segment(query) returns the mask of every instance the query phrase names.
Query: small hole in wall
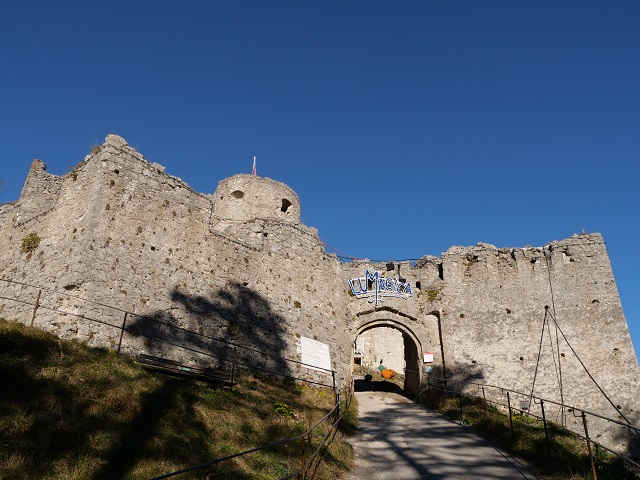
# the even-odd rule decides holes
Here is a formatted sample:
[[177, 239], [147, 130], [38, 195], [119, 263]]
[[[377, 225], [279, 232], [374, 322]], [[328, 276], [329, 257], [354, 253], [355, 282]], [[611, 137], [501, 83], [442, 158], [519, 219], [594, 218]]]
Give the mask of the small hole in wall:
[[506, 310], [507, 315], [508, 314], [512, 313], [511, 312], [511, 311], [508, 307]]
[[600, 303], [599, 300], [595, 299], [590, 302], [595, 305], [599, 304]]
[[420, 281], [416, 281], [415, 285], [418, 290], [422, 289], [421, 288], [421, 283]]
[[519, 357], [520, 361], [523, 361], [523, 357], [521, 357], [523, 356]]
[[288, 210], [289, 208], [292, 204], [293, 203], [286, 199], [282, 199], [281, 211], [285, 213], [288, 213]]
[[460, 318], [465, 318], [465, 314], [460, 314]]
[[473, 364], [475, 364], [478, 363], [474, 360], [473, 359], [471, 363]]
[[115, 174], [119, 174], [120, 173], [119, 169], [115, 169], [113, 170]]
[[560, 357], [565, 357], [565, 354], [563, 353], [559, 354], [562, 356]]
[[241, 190], [237, 190], [231, 193], [231, 194], [234, 198], [239, 199], [243, 198], [244, 196], [244, 192], [240, 191]]
[[150, 248], [153, 252], [154, 250], [155, 252], [156, 248], [155, 246], [151, 246]]

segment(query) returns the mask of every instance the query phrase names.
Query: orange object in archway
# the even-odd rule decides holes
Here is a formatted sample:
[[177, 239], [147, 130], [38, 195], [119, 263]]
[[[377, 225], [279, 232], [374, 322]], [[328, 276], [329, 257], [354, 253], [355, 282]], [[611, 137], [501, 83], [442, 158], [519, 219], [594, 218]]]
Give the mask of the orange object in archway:
[[385, 369], [381, 371], [381, 375], [386, 379], [388, 379], [393, 378], [396, 374], [396, 372], [394, 370], [390, 369]]

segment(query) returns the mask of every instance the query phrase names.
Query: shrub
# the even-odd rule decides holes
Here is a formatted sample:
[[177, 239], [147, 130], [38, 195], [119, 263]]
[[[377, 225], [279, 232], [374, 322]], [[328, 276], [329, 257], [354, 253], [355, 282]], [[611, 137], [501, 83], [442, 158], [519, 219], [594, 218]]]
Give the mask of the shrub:
[[30, 232], [27, 236], [22, 239], [21, 245], [20, 249], [21, 253], [31, 253], [37, 249], [41, 241], [41, 239], [36, 232]]
[[272, 407], [274, 413], [279, 416], [286, 418], [294, 418], [293, 408], [289, 405], [283, 402], [275, 402]]

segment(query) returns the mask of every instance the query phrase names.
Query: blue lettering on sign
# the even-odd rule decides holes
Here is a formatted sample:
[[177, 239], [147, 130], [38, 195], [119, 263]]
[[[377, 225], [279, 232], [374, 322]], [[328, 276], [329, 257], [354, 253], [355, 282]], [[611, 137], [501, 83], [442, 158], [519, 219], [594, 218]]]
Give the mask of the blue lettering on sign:
[[412, 296], [412, 289], [410, 283], [405, 283], [400, 281], [398, 276], [393, 277], [386, 277], [381, 275], [379, 271], [375, 271], [372, 273], [366, 269], [364, 277], [353, 278], [348, 281], [352, 292], [358, 298], [367, 298], [369, 303], [375, 303], [376, 306], [388, 297], [407, 298]]

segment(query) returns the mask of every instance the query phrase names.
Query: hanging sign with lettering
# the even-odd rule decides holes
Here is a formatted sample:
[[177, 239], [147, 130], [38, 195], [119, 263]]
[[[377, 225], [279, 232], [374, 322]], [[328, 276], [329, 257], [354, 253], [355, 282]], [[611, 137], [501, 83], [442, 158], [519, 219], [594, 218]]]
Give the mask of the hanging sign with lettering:
[[387, 298], [392, 297], [407, 299], [412, 296], [412, 289], [409, 282], [404, 283], [400, 281], [398, 276], [392, 277], [383, 276], [379, 271], [371, 272], [366, 269], [364, 277], [354, 278], [350, 279], [349, 283], [352, 293], [358, 298], [367, 298], [369, 303], [375, 303], [376, 306]]

